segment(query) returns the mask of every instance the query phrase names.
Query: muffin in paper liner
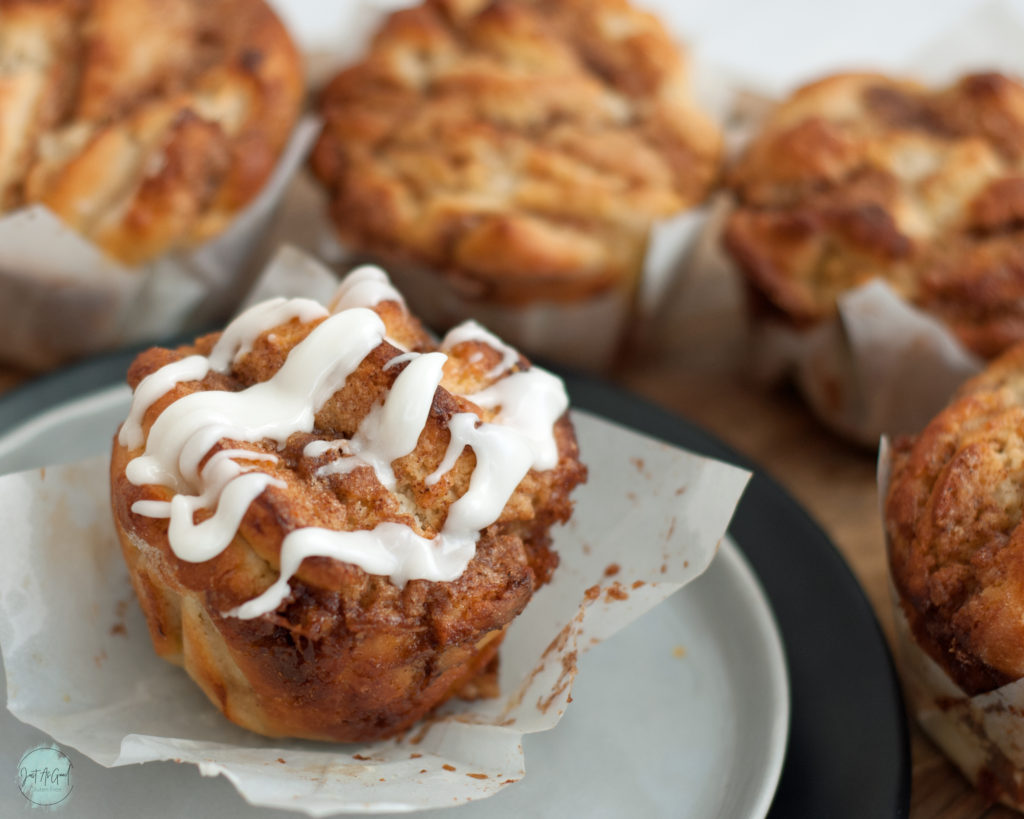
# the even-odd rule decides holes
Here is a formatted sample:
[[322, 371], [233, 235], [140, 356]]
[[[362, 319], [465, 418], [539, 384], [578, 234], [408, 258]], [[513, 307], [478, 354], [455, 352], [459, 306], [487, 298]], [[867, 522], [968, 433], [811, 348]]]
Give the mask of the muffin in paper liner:
[[[499, 648], [507, 627], [549, 579], [559, 560], [549, 547], [551, 528], [572, 516], [571, 490], [586, 479], [560, 381], [475, 324], [463, 325], [439, 343], [425, 331], [381, 270], [363, 268], [345, 279], [327, 305], [306, 299], [261, 301], [224, 328], [176, 349], [154, 347], [137, 355], [126, 375], [134, 391], [132, 407], [112, 447], [111, 494], [116, 529], [158, 654], [184, 668], [229, 720], [264, 735], [348, 742], [376, 741], [400, 734], [455, 694], [483, 696], [492, 688]], [[189, 451], [201, 459], [189, 467]], [[165, 464], [150, 474], [145, 465]]]
[[406, 293], [414, 310], [438, 330], [473, 315], [511, 342], [542, 359], [594, 371], [610, 367], [626, 333], [676, 271], [694, 233], [696, 211], [716, 177], [721, 138], [716, 126], [691, 100], [683, 57], [658, 19], [619, 0], [591, 3], [461, 2], [429, 0], [386, 19], [360, 62], [343, 70], [326, 87], [321, 105], [326, 128], [313, 154], [313, 168], [332, 196], [331, 213], [344, 251], [384, 263]]
[[1024, 721], [1020, 716], [1024, 705], [1024, 682], [1018, 681], [988, 693], [972, 697], [967, 696], [914, 640], [896, 595], [893, 589], [896, 631], [896, 653], [909, 709], [924, 731], [987, 799], [1024, 811]]
[[0, 362], [28, 369], [47, 369], [76, 357], [135, 343], [224, 318], [234, 307], [254, 270], [248, 266], [276, 203], [313, 138], [311, 125], [298, 126], [306, 91], [302, 58], [284, 22], [266, 0], [0, 0], [0, 104], [5, 122], [0, 157]]
[[[984, 796], [1019, 810], [1024, 810], [1024, 681], [1017, 680], [981, 694], [969, 696], [915, 639], [895, 586], [890, 579], [890, 595], [894, 609], [896, 658], [910, 712], [926, 733]], [[883, 516], [885, 501], [889, 490], [892, 455], [889, 440], [882, 438], [878, 462], [879, 499]]]
[[[165, 759], [196, 764], [203, 775], [225, 775], [249, 803], [323, 816], [332, 813], [409, 811], [487, 797], [525, 775], [522, 734], [553, 729], [570, 701], [578, 655], [614, 633], [702, 573], [712, 559], [748, 477], [742, 470], [692, 455], [579, 411], [572, 417], [590, 468], [590, 480], [577, 494], [577, 511], [568, 525], [555, 533], [554, 546], [563, 558], [556, 574], [509, 630], [503, 646], [500, 699], [453, 703], [401, 739], [353, 746], [265, 739], [229, 724], [183, 673], [154, 655], [141, 614], [131, 605], [132, 591], [109, 516], [105, 458], [0, 477], [0, 523], [7, 534], [0, 546], [6, 570], [0, 576], [0, 640], [8, 682], [8, 706], [14, 715], [108, 767]], [[604, 571], [614, 561], [620, 571], [611, 579]]]
[[[999, 104], [1013, 110], [1022, 89], [1009, 78], [1024, 73], [1019, 48], [1020, 22], [995, 3], [970, 14], [962, 23], [891, 74], [840, 74], [811, 85], [780, 115], [808, 145], [793, 147], [788, 162], [759, 155], [745, 159], [748, 195], [754, 201], [743, 220], [744, 242], [736, 240], [737, 201], [730, 195], [717, 202], [691, 266], [703, 274], [744, 282], [752, 376], [765, 382], [791, 379], [820, 420], [844, 437], [874, 448], [880, 435], [913, 432], [946, 402], [957, 382], [979, 370], [985, 360], [1014, 339], [1020, 322], [997, 308], [1002, 293], [1012, 304], [1020, 240], [1001, 231], [999, 209], [1009, 204], [1019, 165], [1013, 126], [990, 137], [1005, 153], [999, 162], [991, 162], [994, 150], [977, 139], [962, 139], [948, 159], [949, 171], [928, 188], [929, 206], [971, 201], [973, 189], [995, 180], [990, 196], [978, 198], [968, 210], [977, 223], [977, 247], [960, 247], [940, 213], [936, 230], [952, 250], [936, 255], [939, 260], [924, 295], [909, 292], [900, 243], [917, 239], [925, 226], [918, 204], [898, 195], [887, 207], [886, 183], [867, 172], [855, 178], [850, 200], [819, 202], [802, 210], [791, 203], [811, 178], [839, 176], [857, 150], [860, 131], [851, 136], [827, 120], [800, 119], [817, 105], [837, 122], [861, 115], [850, 87], [877, 87], [871, 104], [897, 124], [889, 136], [878, 138], [873, 161], [909, 175], [908, 189], [936, 169], [923, 161], [934, 146], [920, 150], [927, 139], [914, 123], [928, 121], [930, 99], [919, 84], [891, 77], [916, 77], [945, 90], [931, 96], [953, 99], [956, 92], [972, 103], [953, 103], [948, 116], [970, 119], [970, 105], [994, 106], [977, 121], [996, 122]], [[800, 263], [802, 243], [823, 225], [873, 250], [849, 255], [847, 267], [856, 273], [822, 316], [804, 295], [763, 279], [770, 266]], [[755, 142], [771, 109], [763, 102], [740, 101], [726, 137], [738, 153]], [[780, 198], [779, 211], [794, 214], [771, 251], [752, 261], [736, 248], [751, 249], [750, 234], [766, 228], [756, 220], [776, 218], [770, 206], [757, 210], [772, 190]], [[875, 255], [887, 281], [870, 281]], [[729, 224], [733, 232], [731, 255], [722, 248]], [[759, 269], [754, 286], [739, 264]], [[959, 284], [953, 268], [974, 266]], [[792, 316], [778, 308], [779, 298], [792, 306]], [[768, 182], [772, 173], [785, 180], [772, 189]], [[898, 222], [907, 235], [886, 228]], [[1007, 75], [985, 74], [986, 65]], [[973, 324], [980, 315], [990, 322]], [[914, 107], [919, 94], [926, 102]]]
[[255, 271], [251, 264], [286, 187], [307, 154], [320, 126], [314, 118], [306, 118], [297, 125], [273, 172], [261, 191], [220, 236], [191, 251], [168, 254], [138, 268], [125, 267], [106, 256], [98, 247], [72, 231], [43, 206], [33, 206], [0, 218], [0, 362], [31, 370], [50, 369], [75, 358], [159, 338], [188, 329], [201, 328], [229, 314], [247, 290]]

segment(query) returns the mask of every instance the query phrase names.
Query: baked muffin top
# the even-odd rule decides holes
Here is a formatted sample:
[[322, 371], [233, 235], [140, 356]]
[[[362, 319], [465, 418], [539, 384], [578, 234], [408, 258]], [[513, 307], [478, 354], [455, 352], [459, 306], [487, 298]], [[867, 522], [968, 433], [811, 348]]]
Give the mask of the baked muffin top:
[[837, 296], [871, 278], [883, 277], [903, 296], [945, 321], [968, 349], [990, 358], [1024, 335], [1024, 85], [999, 73], [966, 76], [948, 88], [932, 91], [914, 82], [870, 73], [831, 76], [800, 89], [771, 113], [762, 129], [730, 173], [728, 182], [738, 201], [725, 226], [725, 245], [771, 310], [802, 326], [835, 314]]
[[0, 0], [0, 213], [40, 202], [118, 261], [137, 264], [173, 249], [191, 246], [217, 235], [261, 188], [271, 172], [297, 118], [303, 95], [301, 59], [283, 26], [263, 0]]
[[885, 504], [885, 522], [892, 576], [915, 639], [970, 696], [1024, 677], [1024, 389], [1024, 345], [1018, 345], [993, 362], [983, 373], [965, 383], [947, 408], [938, 414], [919, 436], [895, 441], [890, 485]]
[[546, 298], [567, 298], [607, 289], [639, 268], [650, 223], [701, 201], [714, 180], [720, 147], [720, 133], [690, 101], [683, 57], [655, 17], [631, 8], [625, 0], [428, 0], [423, 5], [393, 14], [376, 36], [365, 60], [339, 74], [324, 91], [322, 107], [327, 125], [312, 157], [315, 171], [331, 192], [333, 218], [344, 243], [388, 260], [421, 263], [445, 273], [464, 294], [508, 302]]
[[[501, 627], [517, 614], [558, 562], [549, 545], [548, 528], [571, 514], [570, 490], [585, 478], [560, 382], [472, 323], [451, 331], [439, 349], [387, 283], [369, 268], [351, 282], [333, 313], [306, 299], [269, 301], [236, 319], [228, 329], [176, 350], [154, 348], [138, 356], [127, 375], [135, 394], [132, 412], [115, 442], [111, 471], [115, 517], [130, 534], [162, 552], [169, 584], [200, 591], [213, 609], [247, 619], [293, 606], [315, 606], [363, 622], [408, 620], [410, 629], [427, 628], [443, 641], [470, 630]], [[232, 486], [244, 494], [252, 481], [256, 486], [237, 507], [240, 519], [211, 546], [204, 540], [203, 521], [230, 516]], [[331, 533], [371, 533], [400, 559], [382, 570], [380, 550]], [[332, 542], [306, 554], [294, 535]], [[416, 539], [438, 565], [418, 563]], [[181, 502], [197, 504], [187, 515], [172, 506]], [[350, 549], [366, 559], [332, 558]], [[308, 555], [290, 569], [288, 553]]]

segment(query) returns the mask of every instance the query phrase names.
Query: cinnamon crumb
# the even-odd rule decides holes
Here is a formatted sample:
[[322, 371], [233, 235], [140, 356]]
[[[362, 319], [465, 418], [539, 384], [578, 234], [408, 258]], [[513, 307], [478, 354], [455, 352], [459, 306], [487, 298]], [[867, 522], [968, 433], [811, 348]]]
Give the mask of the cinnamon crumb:
[[617, 581], [606, 588], [605, 597], [606, 602], [610, 602], [612, 600], [626, 600], [629, 596], [620, 583]]
[[285, 759], [279, 757], [276, 761], [279, 763], [283, 764], [287, 764], [286, 763]]
[[637, 589], [645, 585], [645, 581], [641, 580], [638, 580], [634, 581], [631, 587], [633, 589]]
[[546, 713], [555, 701], [571, 684], [575, 677], [577, 670], [577, 651], [572, 651], [562, 656], [562, 671], [549, 696], [539, 698], [536, 707], [542, 713]]
[[444, 770], [452, 772], [456, 771], [455, 767], [447, 763], [442, 766]]
[[589, 602], [596, 600], [600, 594], [601, 590], [600, 585], [595, 584], [586, 590], [584, 594], [584, 599]]
[[362, 761], [366, 761], [372, 759], [372, 757], [366, 756], [359, 754], [354, 754], [352, 755], [354, 759]]
[[610, 563], [605, 569], [603, 574], [607, 577], [612, 577], [620, 572], [620, 568], [619, 564], [615, 563]]
[[488, 779], [490, 777], [486, 774], [482, 773], [467, 773], [466, 776], [472, 778], [480, 780]]
[[410, 755], [410, 759], [417, 759], [422, 757], [422, 754], [418, 753], [413, 753]]

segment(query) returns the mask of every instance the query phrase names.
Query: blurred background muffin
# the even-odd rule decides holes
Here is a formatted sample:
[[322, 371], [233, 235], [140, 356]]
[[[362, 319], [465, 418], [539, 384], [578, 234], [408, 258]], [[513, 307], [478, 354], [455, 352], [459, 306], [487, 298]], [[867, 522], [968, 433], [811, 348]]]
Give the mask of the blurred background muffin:
[[268, 179], [297, 119], [303, 95], [302, 63], [284, 27], [263, 0], [172, 0], [163, 3], [156, 0], [0, 0], [0, 207], [4, 212], [39, 202], [118, 261], [136, 265], [172, 249], [193, 246], [219, 234]]
[[247, 206], [260, 199], [260, 218], [269, 216], [273, 185], [268, 186], [292, 137], [304, 98], [303, 62], [286, 29], [264, 0], [0, 0], [0, 361], [41, 370], [75, 357], [178, 331], [199, 310], [208, 322], [230, 310], [240, 294], [245, 265], [259, 232], [258, 218], [237, 219]]
[[943, 321], [967, 349], [983, 357], [994, 356], [1024, 335], [1024, 85], [1000, 73], [966, 76], [947, 89], [929, 90], [912, 81], [873, 74], [840, 74], [804, 86], [774, 110], [729, 175], [728, 184], [737, 201], [724, 229], [724, 245], [745, 276], [759, 305], [772, 316], [802, 329], [834, 316], [839, 295], [873, 278], [882, 278], [902, 297]]
[[345, 248], [387, 262], [416, 310], [441, 329], [471, 313], [529, 351], [588, 367], [607, 363], [618, 341], [640, 277], [652, 224], [702, 202], [716, 178], [721, 140], [717, 128], [691, 102], [683, 57], [658, 20], [618, 0], [430, 0], [422, 5], [392, 15], [377, 34], [365, 59], [334, 77], [321, 97], [325, 128], [312, 157], [315, 172], [330, 192], [333, 223]]

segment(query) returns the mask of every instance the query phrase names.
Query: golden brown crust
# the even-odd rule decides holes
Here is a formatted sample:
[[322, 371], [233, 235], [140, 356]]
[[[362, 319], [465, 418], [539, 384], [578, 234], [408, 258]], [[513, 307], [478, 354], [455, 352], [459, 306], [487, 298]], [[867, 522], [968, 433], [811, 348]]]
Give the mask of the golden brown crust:
[[35, 203], [45, 204], [65, 222], [123, 263], [138, 264], [169, 250], [195, 245], [219, 233], [265, 183], [297, 119], [303, 93], [302, 62], [285, 29], [263, 0], [0, 0], [0, 212]]
[[390, 16], [364, 61], [335, 77], [322, 97], [326, 127], [313, 155], [313, 169], [331, 192], [334, 223], [344, 243], [392, 262], [421, 264], [442, 272], [463, 295], [507, 303], [578, 298], [624, 282], [639, 269], [651, 223], [702, 201], [716, 176], [721, 139], [716, 127], [690, 103], [682, 58], [657, 20], [618, 0], [428, 0], [422, 5]]
[[885, 505], [885, 521], [892, 578], [916, 640], [970, 696], [990, 690], [1024, 676], [1024, 492], [1024, 345], [1018, 345], [993, 362], [985, 372], [964, 384], [948, 407], [915, 439], [903, 439], [895, 445], [890, 484]]
[[723, 241], [757, 292], [784, 318], [801, 327], [835, 315], [837, 296], [873, 277], [884, 277], [902, 296], [942, 318], [969, 349], [989, 358], [1024, 337], [1024, 270], [1014, 248], [1024, 246], [1024, 85], [999, 74], [969, 75], [945, 90], [930, 91], [914, 83], [873, 74], [846, 74], [829, 77], [801, 89], [774, 111], [728, 178], [738, 203], [728, 221]]
[[[392, 735], [402, 731], [453, 694], [493, 661], [505, 629], [558, 564], [547, 530], [571, 515], [570, 491], [586, 477], [568, 415], [556, 422], [559, 462], [553, 470], [527, 473], [496, 522], [482, 531], [475, 555], [462, 575], [452, 582], [409, 581], [403, 589], [354, 565], [322, 557], [306, 558], [291, 581], [291, 595], [273, 612], [247, 621], [221, 614], [261, 594], [278, 576], [282, 541], [288, 532], [311, 525], [348, 532], [395, 520], [430, 538], [443, 526], [449, 505], [465, 492], [476, 460], [471, 448], [465, 449], [452, 470], [431, 486], [425, 480], [441, 462], [449, 442], [448, 419], [457, 411], [491, 415], [455, 392], [474, 392], [494, 380], [487, 371], [501, 360], [501, 353], [473, 340], [452, 348], [424, 430], [414, 451], [393, 463], [397, 484], [392, 492], [381, 485], [369, 467], [324, 477], [315, 471], [338, 453], [304, 458], [302, 449], [313, 439], [348, 438], [406, 365], [382, 368], [401, 351], [386, 342], [375, 348], [317, 414], [313, 433], [294, 433], [281, 451], [272, 444], [222, 441], [215, 448], [238, 448], [277, 453], [276, 463], [259, 465], [283, 484], [268, 487], [250, 506], [232, 542], [217, 558], [198, 564], [177, 559], [167, 539], [167, 521], [131, 513], [136, 500], [169, 500], [172, 491], [158, 486], [135, 486], [124, 476], [127, 462], [142, 452], [115, 443], [111, 466], [113, 512], [124, 553], [158, 653], [181, 664], [231, 720], [259, 733], [358, 742]], [[180, 383], [147, 411], [142, 424], [145, 434], [168, 404], [196, 390], [239, 390], [272, 377], [288, 354], [319, 322], [292, 321], [263, 333], [227, 374], [212, 372], [201, 381]], [[392, 337], [414, 351], [435, 349], [427, 333], [395, 301], [377, 307]], [[191, 353], [209, 354], [217, 334], [177, 350], [154, 348], [137, 357], [127, 376], [133, 389], [146, 375]]]

